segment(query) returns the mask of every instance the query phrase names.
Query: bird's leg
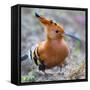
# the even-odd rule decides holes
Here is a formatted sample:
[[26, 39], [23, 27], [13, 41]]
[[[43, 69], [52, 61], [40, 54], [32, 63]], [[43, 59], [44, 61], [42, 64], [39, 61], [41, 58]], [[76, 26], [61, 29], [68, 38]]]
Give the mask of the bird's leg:
[[45, 65], [44, 64], [40, 64], [39, 66], [39, 70], [41, 70], [44, 74], [45, 78], [48, 79], [48, 75], [45, 71]]
[[62, 70], [62, 69], [63, 68], [59, 66], [60, 74]]
[[62, 68], [64, 67], [59, 67], [60, 71], [59, 73], [60, 75], [64, 75], [64, 72], [62, 72]]
[[64, 74], [62, 71], [62, 70], [64, 66], [64, 63], [63, 62], [59, 64], [59, 70], [60, 70], [59, 74], [65, 75]]
[[62, 69], [68, 65], [67, 61], [65, 61], [59, 64], [60, 73], [58, 73], [64, 75], [64, 72], [62, 72]]

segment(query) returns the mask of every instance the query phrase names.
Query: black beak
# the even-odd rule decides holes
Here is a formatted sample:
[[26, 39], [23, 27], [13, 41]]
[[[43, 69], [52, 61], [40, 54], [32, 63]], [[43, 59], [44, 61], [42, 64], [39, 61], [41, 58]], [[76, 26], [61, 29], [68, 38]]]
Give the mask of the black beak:
[[37, 17], [41, 17], [40, 16], [39, 14], [35, 12], [35, 16]]
[[73, 35], [65, 32], [64, 35], [68, 36], [81, 42], [80, 38]]

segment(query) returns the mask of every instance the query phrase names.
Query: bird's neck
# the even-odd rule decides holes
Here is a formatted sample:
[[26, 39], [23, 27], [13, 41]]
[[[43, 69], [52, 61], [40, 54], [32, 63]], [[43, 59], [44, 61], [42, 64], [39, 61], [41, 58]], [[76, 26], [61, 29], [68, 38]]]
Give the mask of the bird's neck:
[[51, 47], [52, 46], [56, 46], [60, 44], [64, 39], [63, 38], [57, 39], [52, 39], [48, 38], [44, 41], [46, 42], [46, 47], [47, 45]]
[[48, 42], [59, 41], [60, 41], [64, 38], [63, 37], [57, 38], [52, 38], [54, 39], [50, 38], [47, 34], [46, 41]]

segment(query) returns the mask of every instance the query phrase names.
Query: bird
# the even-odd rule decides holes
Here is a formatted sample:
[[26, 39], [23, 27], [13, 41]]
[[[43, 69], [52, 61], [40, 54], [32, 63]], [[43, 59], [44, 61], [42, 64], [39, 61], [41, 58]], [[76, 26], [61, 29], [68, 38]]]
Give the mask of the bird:
[[59, 24], [53, 21], [54, 20], [47, 19], [44, 17], [35, 12], [35, 16], [44, 27], [44, 31], [46, 35], [46, 37], [44, 41], [40, 42], [36, 45], [34, 46], [29, 50], [28, 51], [26, 54], [21, 57], [22, 62], [23, 61], [29, 57], [29, 59], [30, 57], [32, 61], [33, 59], [35, 63], [38, 67], [38, 69], [45, 73], [46, 73], [45, 70], [50, 69], [51, 69], [56, 66], [61, 67], [63, 67], [64, 64], [66, 59], [68, 56], [70, 52], [69, 47], [67, 43], [64, 38], [65, 35], [69, 36], [75, 39], [79, 40], [81, 40], [76, 37], [65, 32], [64, 27], [63, 29], [62, 25]]

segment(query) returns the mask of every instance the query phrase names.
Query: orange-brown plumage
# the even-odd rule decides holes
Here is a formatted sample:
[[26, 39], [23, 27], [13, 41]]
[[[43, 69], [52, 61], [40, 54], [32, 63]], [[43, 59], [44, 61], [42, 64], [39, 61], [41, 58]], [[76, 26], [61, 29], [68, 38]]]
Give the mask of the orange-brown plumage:
[[57, 24], [50, 20], [47, 20], [47, 19], [43, 17], [38, 15], [39, 16], [37, 16], [41, 23], [44, 25], [45, 29], [46, 37], [45, 41], [44, 41], [40, 43], [39, 42], [38, 49], [38, 53], [41, 61], [42, 59], [44, 63], [45, 64], [47, 69], [51, 68], [55, 66], [62, 66], [64, 62], [66, 57], [67, 57], [69, 53], [69, 49], [67, 44], [65, 40], [64, 39], [64, 30], [61, 25]]

